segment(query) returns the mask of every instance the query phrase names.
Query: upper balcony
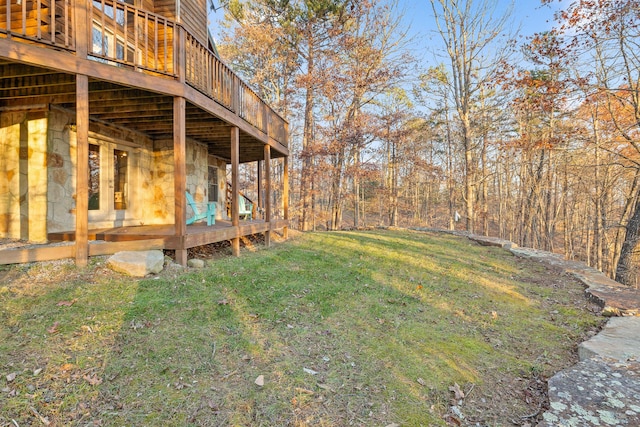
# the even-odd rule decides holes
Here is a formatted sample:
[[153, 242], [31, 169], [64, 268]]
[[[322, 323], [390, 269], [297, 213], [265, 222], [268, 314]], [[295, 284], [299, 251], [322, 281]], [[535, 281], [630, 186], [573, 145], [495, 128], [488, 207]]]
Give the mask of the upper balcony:
[[[118, 124], [157, 137], [170, 132], [171, 104], [168, 98], [149, 98], [157, 90], [165, 95], [182, 94], [187, 100], [187, 136], [209, 143], [211, 153], [226, 159], [227, 148], [212, 136], [225, 134], [221, 129], [229, 125], [238, 126], [246, 140], [267, 142], [275, 148], [274, 156], [288, 155], [287, 123], [219, 59], [202, 40], [186, 30], [184, 26], [163, 16], [119, 1], [105, 0], [0, 0], [0, 66], [12, 66], [23, 62], [38, 67], [33, 69], [13, 68], [0, 78], [21, 78], [20, 83], [11, 82], [0, 87], [0, 100], [7, 108], [10, 99], [23, 97], [25, 105], [44, 93], [61, 106], [71, 108], [72, 103], [64, 98], [62, 87], [73, 85], [73, 72], [88, 74], [97, 91], [121, 89], [111, 96], [113, 102], [106, 107], [91, 99], [91, 118]], [[131, 114], [119, 118], [105, 113], [117, 105], [118, 97], [129, 98], [135, 89], [144, 89], [144, 105], [154, 104], [146, 116], [131, 120]], [[207, 118], [209, 112], [220, 119], [215, 128]], [[113, 78], [124, 70], [129, 72], [118, 79]], [[205, 106], [209, 101], [214, 101], [216, 109]], [[257, 157], [261, 153], [257, 144], [254, 148]], [[62, 54], [76, 58], [68, 61]], [[246, 155], [244, 160], [251, 161], [252, 155]], [[3, 51], [2, 38], [7, 41]], [[184, 84], [193, 90], [184, 90]]]

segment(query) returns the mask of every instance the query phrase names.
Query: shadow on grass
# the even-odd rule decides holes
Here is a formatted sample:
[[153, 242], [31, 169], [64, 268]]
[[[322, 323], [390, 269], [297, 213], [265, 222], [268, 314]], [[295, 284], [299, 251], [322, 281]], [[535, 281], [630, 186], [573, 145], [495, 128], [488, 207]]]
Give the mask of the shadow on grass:
[[[0, 421], [8, 423], [14, 418], [22, 425], [34, 421], [34, 410], [58, 425], [294, 425], [335, 426], [352, 425], [442, 425], [452, 383], [482, 383], [488, 370], [531, 370], [533, 362], [521, 357], [521, 336], [531, 337], [542, 355], [557, 345], [556, 336], [567, 332], [553, 323], [536, 322], [544, 309], [523, 289], [507, 278], [522, 271], [507, 254], [449, 238], [436, 238], [419, 233], [374, 231], [363, 233], [313, 233], [270, 250], [245, 253], [242, 258], [221, 258], [206, 269], [136, 281], [127, 279], [82, 281], [41, 290], [35, 299], [1, 297], [8, 305], [3, 315], [2, 373], [21, 372], [9, 385], [21, 395], [0, 397], [9, 405], [0, 410]], [[259, 375], [264, 376], [264, 386], [253, 383]], [[57, 331], [46, 332], [58, 321]], [[76, 300], [71, 306], [56, 304]]]

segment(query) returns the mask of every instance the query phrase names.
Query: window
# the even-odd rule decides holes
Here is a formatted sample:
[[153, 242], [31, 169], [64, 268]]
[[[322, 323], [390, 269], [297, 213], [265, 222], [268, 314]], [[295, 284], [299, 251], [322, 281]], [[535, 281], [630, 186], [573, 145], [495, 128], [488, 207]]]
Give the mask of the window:
[[88, 193], [89, 195], [88, 210], [100, 210], [100, 147], [97, 145], [89, 144], [89, 162]]
[[208, 192], [209, 202], [218, 202], [218, 168], [213, 166], [208, 166]]

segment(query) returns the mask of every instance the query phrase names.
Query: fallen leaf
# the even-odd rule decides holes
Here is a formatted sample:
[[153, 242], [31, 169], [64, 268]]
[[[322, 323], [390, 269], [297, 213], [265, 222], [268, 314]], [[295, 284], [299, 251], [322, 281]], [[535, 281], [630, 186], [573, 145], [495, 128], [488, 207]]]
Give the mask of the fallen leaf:
[[86, 375], [83, 378], [92, 386], [99, 385], [104, 381], [96, 375], [90, 375], [92, 376]]
[[491, 313], [492, 319], [497, 319], [498, 317], [498, 313], [496, 311], [492, 311]]
[[38, 368], [33, 371], [33, 376], [36, 376], [40, 374], [43, 370], [43, 368]]
[[302, 394], [314, 395], [315, 394], [313, 391], [299, 387], [295, 387], [295, 391]]
[[62, 370], [60, 371], [69, 371], [73, 369], [74, 367], [74, 365], [69, 363], [62, 365], [60, 369]]
[[420, 385], [425, 386], [426, 386], [426, 383], [424, 379], [422, 378], [418, 378], [417, 381]]
[[58, 332], [58, 330], [59, 322], [55, 322], [51, 327], [47, 329], [47, 332], [51, 334], [54, 334]]
[[264, 375], [259, 375], [254, 382], [257, 386], [262, 387], [264, 386]]
[[454, 383], [454, 385], [449, 387], [449, 390], [453, 392], [456, 400], [461, 400], [465, 398], [465, 394], [464, 393], [461, 389], [459, 385], [456, 383]]
[[13, 382], [15, 379], [17, 374], [14, 372], [7, 375], [6, 374], [6, 378], [7, 382]]
[[318, 372], [308, 368], [303, 368], [303, 370], [306, 374], [307, 373], [311, 375], [315, 375], [319, 373]]
[[77, 302], [77, 300], [75, 297], [73, 300], [69, 301], [61, 301], [57, 303], [57, 306], [71, 306]]

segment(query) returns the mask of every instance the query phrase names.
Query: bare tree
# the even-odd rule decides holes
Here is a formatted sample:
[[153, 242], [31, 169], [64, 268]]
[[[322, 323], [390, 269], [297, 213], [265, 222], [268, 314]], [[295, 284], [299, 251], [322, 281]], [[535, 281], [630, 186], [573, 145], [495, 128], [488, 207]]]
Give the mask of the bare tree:
[[472, 126], [473, 100], [479, 93], [485, 82], [491, 75], [493, 70], [501, 63], [504, 50], [492, 48], [502, 32], [511, 13], [512, 7], [498, 15], [496, 10], [497, 2], [489, 0], [470, 0], [463, 2], [455, 0], [430, 0], [439, 34], [443, 40], [450, 63], [450, 71], [452, 90], [458, 119], [460, 123], [462, 144], [464, 151], [465, 174], [464, 178], [467, 231], [473, 232], [475, 216], [474, 200], [476, 195], [477, 150], [474, 131]]

